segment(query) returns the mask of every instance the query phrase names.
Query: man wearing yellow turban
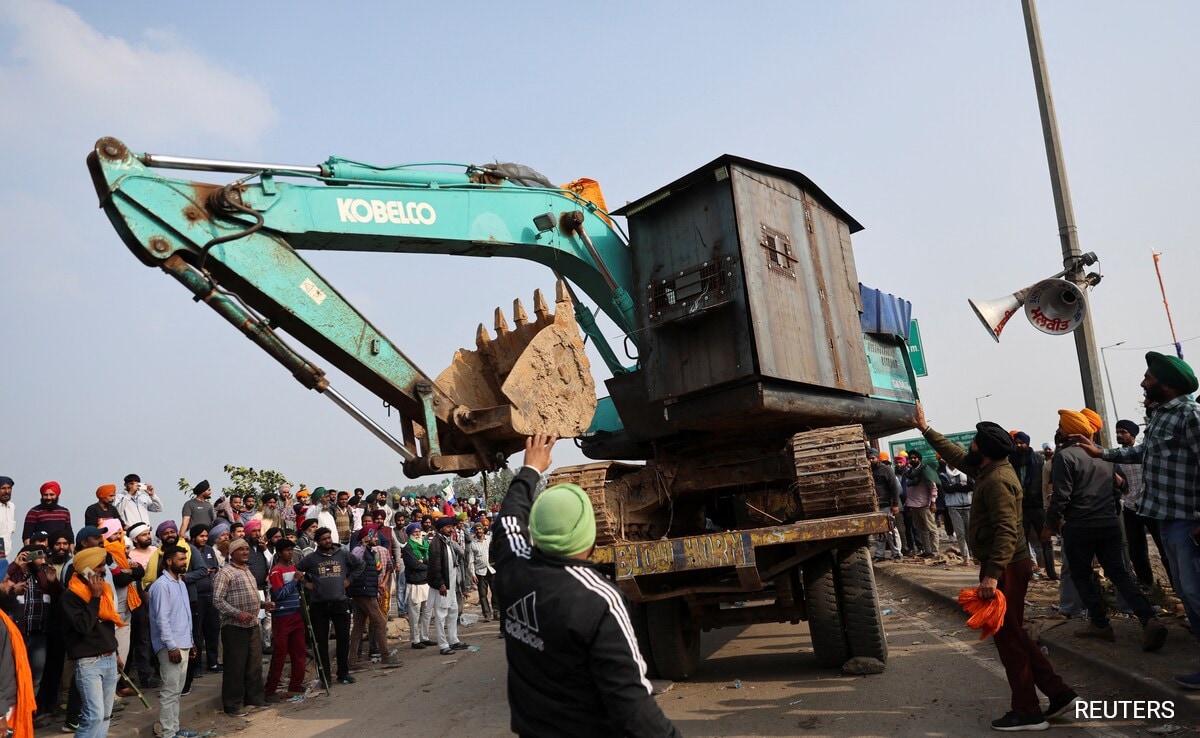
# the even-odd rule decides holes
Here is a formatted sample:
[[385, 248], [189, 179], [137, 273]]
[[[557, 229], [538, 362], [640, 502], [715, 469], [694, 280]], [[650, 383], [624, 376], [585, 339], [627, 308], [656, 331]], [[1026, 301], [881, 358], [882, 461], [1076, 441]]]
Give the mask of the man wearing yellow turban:
[[61, 601], [67, 657], [74, 661], [75, 680], [83, 703], [77, 736], [104, 736], [108, 734], [118, 678], [116, 627], [123, 625], [114, 607], [113, 592], [106, 580], [104, 567], [109, 553], [102, 546], [80, 549], [74, 558], [71, 579]]

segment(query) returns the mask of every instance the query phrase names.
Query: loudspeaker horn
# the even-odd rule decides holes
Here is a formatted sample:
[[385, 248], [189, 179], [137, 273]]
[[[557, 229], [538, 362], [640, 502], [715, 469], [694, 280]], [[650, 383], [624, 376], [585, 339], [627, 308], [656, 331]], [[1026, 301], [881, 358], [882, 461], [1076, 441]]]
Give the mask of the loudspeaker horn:
[[1024, 305], [1026, 317], [1038, 330], [1053, 335], [1061, 335], [1071, 332], [1081, 325], [1087, 310], [1085, 297], [1081, 289], [1074, 283], [1064, 279], [1050, 278], [1001, 298], [983, 301], [969, 300], [969, 304], [997, 343], [1008, 320]]

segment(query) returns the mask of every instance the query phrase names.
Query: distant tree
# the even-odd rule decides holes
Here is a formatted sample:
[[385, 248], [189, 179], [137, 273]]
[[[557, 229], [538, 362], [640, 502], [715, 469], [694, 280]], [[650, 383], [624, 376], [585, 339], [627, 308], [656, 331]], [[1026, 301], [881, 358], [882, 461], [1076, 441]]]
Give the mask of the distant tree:
[[260, 497], [265, 493], [277, 491], [281, 484], [288, 482], [287, 478], [281, 473], [274, 470], [256, 470], [251, 467], [243, 467], [226, 464], [223, 469], [230, 477], [232, 485], [222, 488], [222, 494], [227, 498], [232, 495]]

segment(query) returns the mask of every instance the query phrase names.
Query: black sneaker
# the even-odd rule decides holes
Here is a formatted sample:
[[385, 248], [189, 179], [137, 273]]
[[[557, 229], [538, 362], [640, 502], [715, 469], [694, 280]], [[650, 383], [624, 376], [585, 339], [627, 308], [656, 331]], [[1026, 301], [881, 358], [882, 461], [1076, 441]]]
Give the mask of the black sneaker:
[[347, 675], [339, 679], [340, 684], [344, 685], [348, 685], [355, 684], [357, 680], [352, 675]]
[[192, 691], [192, 684], [185, 684], [180, 694], [183, 696], [189, 695]]
[[60, 732], [69, 734], [74, 733], [79, 729], [79, 722], [66, 721], [62, 727]]
[[460, 641], [449, 645], [452, 650], [464, 650], [469, 648], [469, 645]]
[[1001, 718], [992, 721], [991, 726], [994, 730], [1007, 732], [1028, 731], [1040, 731], [1049, 729], [1049, 724], [1043, 715], [1022, 716], [1010, 711]]
[[420, 642], [425, 646], [428, 647], [438, 646], [437, 642], [432, 640], [424, 640]]
[[245, 717], [249, 714], [244, 709], [238, 708], [232, 709], [226, 709], [223, 711], [225, 715], [232, 717]]
[[1066, 713], [1079, 697], [1073, 689], [1069, 689], [1061, 695], [1050, 699], [1049, 704], [1044, 714], [1046, 718], [1056, 718]]
[[411, 649], [425, 649], [427, 646], [422, 642], [415, 642], [411, 644]]

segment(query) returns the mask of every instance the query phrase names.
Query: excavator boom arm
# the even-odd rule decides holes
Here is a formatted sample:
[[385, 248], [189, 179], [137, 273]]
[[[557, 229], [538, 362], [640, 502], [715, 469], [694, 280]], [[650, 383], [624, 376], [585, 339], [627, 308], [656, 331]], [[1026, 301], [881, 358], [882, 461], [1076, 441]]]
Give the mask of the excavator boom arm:
[[[291, 349], [272, 329], [281, 327], [400, 412], [403, 440], [387, 439], [386, 430], [371, 428], [405, 456], [408, 474], [495, 469], [518, 445], [494, 430], [521, 414], [512, 408], [464, 406], [414, 363], [298, 254], [302, 250], [398, 251], [526, 258], [543, 263], [577, 284], [629, 334], [634, 320], [626, 288], [631, 270], [628, 249], [608, 224], [569, 193], [504, 184], [474, 184], [465, 176], [377, 170], [380, 182], [367, 182], [373, 170], [356, 164], [323, 165], [318, 176], [333, 186], [279, 182], [269, 169], [225, 185], [169, 179], [149, 169], [144, 161], [155, 157], [135, 155], [116, 139], [100, 139], [88, 161], [101, 205], [128, 247], [145, 265], [161, 267], [284, 365], [307, 387], [329, 394], [353, 415], [355, 409], [329, 388], [323, 372]], [[540, 330], [552, 322], [543, 309], [536, 324]], [[566, 294], [559, 294], [559, 306], [569, 302]], [[364, 415], [355, 416], [370, 427]]]

